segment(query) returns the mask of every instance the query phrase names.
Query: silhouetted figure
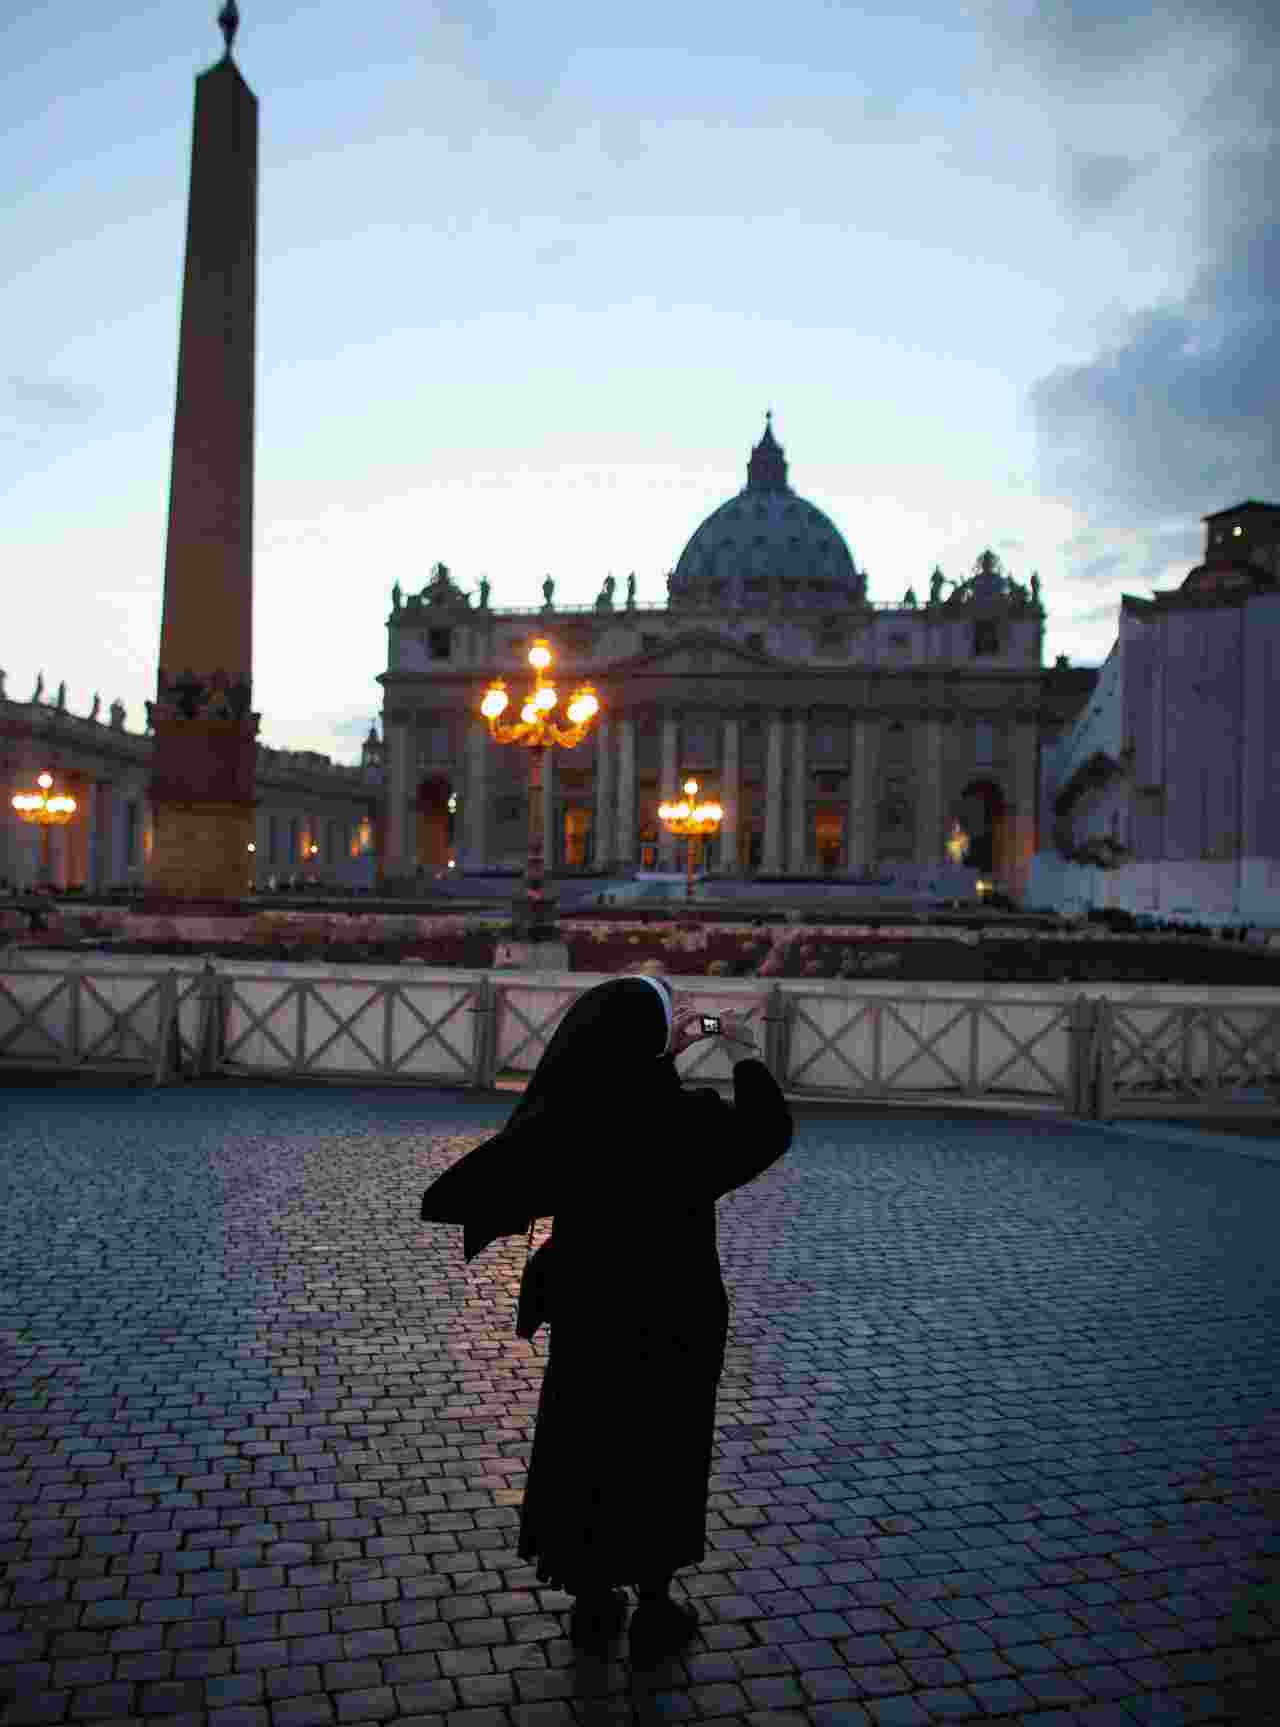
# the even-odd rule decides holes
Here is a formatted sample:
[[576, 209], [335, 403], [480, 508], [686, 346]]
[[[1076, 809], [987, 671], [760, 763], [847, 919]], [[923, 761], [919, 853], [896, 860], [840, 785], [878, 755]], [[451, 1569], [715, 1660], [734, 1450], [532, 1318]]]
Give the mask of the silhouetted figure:
[[[601, 1648], [622, 1625], [626, 1601], [614, 1585], [632, 1583], [641, 1597], [631, 1632], [633, 1657], [644, 1659], [687, 1643], [697, 1624], [696, 1610], [679, 1607], [667, 1594], [674, 1571], [703, 1559], [716, 1397], [727, 1335], [728, 1305], [716, 1245], [715, 1200], [763, 1172], [787, 1151], [792, 1135], [791, 1112], [766, 1066], [749, 1055], [735, 1061], [733, 1106], [708, 1089], [684, 1090], [673, 1058], [705, 1034], [697, 1011], [681, 1009], [665, 979], [627, 976], [590, 989], [567, 1012], [504, 1130], [453, 1165], [423, 1195], [422, 1218], [464, 1225], [464, 1257], [469, 1261], [498, 1236], [530, 1230], [536, 1216], [554, 1216], [554, 1235], [530, 1261], [522, 1288], [518, 1335], [531, 1337], [545, 1319], [552, 1330], [520, 1523], [518, 1554], [537, 1563], [538, 1581], [573, 1593], [572, 1639], [584, 1647]], [[753, 1050], [751, 1034], [731, 1015], [723, 1015], [724, 1035]]]

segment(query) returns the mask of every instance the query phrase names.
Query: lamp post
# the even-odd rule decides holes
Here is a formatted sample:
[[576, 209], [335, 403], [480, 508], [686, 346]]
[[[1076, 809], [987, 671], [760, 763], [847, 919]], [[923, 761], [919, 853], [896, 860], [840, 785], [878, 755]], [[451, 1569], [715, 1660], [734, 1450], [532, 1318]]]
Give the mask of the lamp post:
[[663, 802], [658, 811], [659, 818], [673, 835], [687, 837], [687, 865], [686, 898], [692, 902], [695, 861], [701, 852], [701, 841], [706, 835], [716, 833], [723, 818], [723, 808], [716, 802], [694, 803], [699, 789], [697, 780], [691, 778], [683, 783], [685, 798], [676, 804]]
[[37, 778], [38, 791], [15, 794], [11, 801], [21, 820], [30, 824], [39, 824], [42, 834], [41, 861], [41, 881], [46, 885], [51, 885], [50, 831], [53, 826], [65, 826], [77, 808], [76, 800], [69, 795], [52, 793], [53, 777], [47, 771], [41, 773]]
[[527, 656], [535, 674], [534, 686], [521, 707], [519, 720], [503, 724], [501, 718], [510, 700], [503, 680], [494, 680], [486, 690], [480, 710], [487, 721], [491, 737], [500, 744], [521, 744], [529, 751], [529, 794], [525, 924], [528, 935], [541, 930], [545, 911], [544, 873], [545, 868], [542, 796], [545, 752], [556, 747], [574, 748], [587, 736], [591, 722], [601, 707], [593, 687], [584, 683], [572, 694], [567, 709], [568, 727], [560, 727], [550, 717], [560, 698], [547, 675], [552, 659], [549, 643], [543, 638], [536, 638]]

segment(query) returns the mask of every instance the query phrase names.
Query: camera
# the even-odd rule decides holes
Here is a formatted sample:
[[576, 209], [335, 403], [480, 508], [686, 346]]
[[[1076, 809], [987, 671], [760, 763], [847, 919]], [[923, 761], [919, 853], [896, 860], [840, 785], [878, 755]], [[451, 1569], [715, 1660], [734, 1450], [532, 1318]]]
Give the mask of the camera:
[[719, 1035], [721, 1031], [721, 1021], [719, 1015], [711, 1015], [703, 1014], [701, 1018], [701, 1028], [703, 1033], [707, 1035]]

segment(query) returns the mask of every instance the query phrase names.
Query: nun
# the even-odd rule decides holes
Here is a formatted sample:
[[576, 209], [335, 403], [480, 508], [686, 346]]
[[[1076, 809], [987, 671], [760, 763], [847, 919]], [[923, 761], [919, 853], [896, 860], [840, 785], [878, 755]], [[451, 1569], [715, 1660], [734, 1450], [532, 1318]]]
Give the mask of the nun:
[[[708, 1016], [677, 1001], [665, 977], [632, 975], [587, 989], [565, 1014], [506, 1127], [439, 1176], [422, 1198], [422, 1219], [463, 1225], [467, 1262], [499, 1236], [530, 1231], [537, 1216], [553, 1217], [553, 1234], [526, 1266], [517, 1331], [527, 1337], [546, 1319], [551, 1333], [519, 1526], [518, 1554], [536, 1567], [538, 1583], [572, 1594], [571, 1638], [582, 1649], [603, 1651], [626, 1622], [628, 1584], [639, 1597], [630, 1632], [632, 1662], [644, 1663], [683, 1648], [697, 1631], [697, 1610], [669, 1594], [675, 1571], [703, 1560], [717, 1388], [727, 1339], [728, 1303], [718, 1254], [715, 1201], [763, 1173], [788, 1150], [794, 1129], [784, 1096], [755, 1050], [754, 1032], [739, 1015]], [[733, 1104], [709, 1088], [685, 1089], [674, 1059], [703, 1038], [715, 1036], [733, 1049]]]

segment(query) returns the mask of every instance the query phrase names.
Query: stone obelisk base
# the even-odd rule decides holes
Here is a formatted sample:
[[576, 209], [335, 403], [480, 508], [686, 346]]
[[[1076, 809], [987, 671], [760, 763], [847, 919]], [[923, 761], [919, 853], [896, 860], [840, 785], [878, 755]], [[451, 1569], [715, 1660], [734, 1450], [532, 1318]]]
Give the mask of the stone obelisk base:
[[253, 858], [248, 848], [254, 837], [254, 809], [250, 806], [191, 802], [160, 804], [153, 809], [154, 843], [148, 866], [144, 906], [147, 911], [199, 911], [203, 916], [221, 910], [236, 916], [253, 880]]

